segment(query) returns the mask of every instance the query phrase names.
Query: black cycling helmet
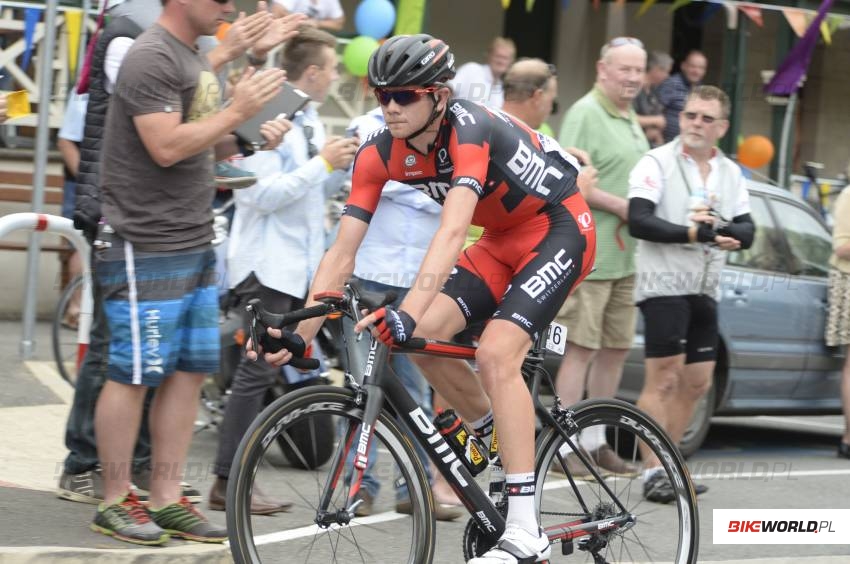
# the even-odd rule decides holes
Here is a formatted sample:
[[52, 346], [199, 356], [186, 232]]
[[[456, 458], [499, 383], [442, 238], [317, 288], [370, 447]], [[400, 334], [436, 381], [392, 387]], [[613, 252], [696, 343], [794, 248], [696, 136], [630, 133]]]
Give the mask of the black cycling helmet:
[[427, 86], [449, 80], [455, 76], [454, 57], [446, 43], [427, 34], [401, 35], [389, 38], [371, 55], [368, 65], [368, 82], [371, 87]]

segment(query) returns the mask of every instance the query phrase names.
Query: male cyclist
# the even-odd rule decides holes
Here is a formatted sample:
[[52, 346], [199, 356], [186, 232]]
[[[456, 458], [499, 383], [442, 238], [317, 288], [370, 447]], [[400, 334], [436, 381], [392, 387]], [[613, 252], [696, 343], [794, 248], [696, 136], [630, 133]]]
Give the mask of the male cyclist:
[[[453, 99], [446, 81], [454, 76], [454, 58], [445, 42], [424, 34], [389, 38], [370, 58], [368, 76], [384, 115], [387, 126], [368, 136], [356, 156], [351, 192], [335, 243], [327, 252], [315, 276], [310, 294], [340, 289], [353, 272], [355, 256], [388, 179], [412, 185], [443, 205], [440, 223], [410, 291], [398, 309], [388, 306], [366, 316], [356, 327], [359, 332], [372, 327], [386, 344], [402, 344], [413, 336], [449, 340], [468, 324], [489, 318], [476, 354], [481, 383], [463, 360], [427, 357], [417, 360], [429, 381], [486, 439], [494, 421], [499, 430], [499, 452], [505, 468], [509, 499], [506, 529], [498, 544], [483, 556], [469, 561], [476, 564], [536, 562], [546, 559], [550, 552], [549, 540], [539, 527], [534, 502], [534, 415], [530, 395], [520, 375], [520, 367], [534, 337], [546, 328], [569, 293], [591, 270], [595, 255], [595, 228], [587, 206], [575, 183], [579, 165], [553, 139], [539, 134], [509, 115], [471, 102]], [[310, 342], [322, 323], [320, 318], [301, 322], [294, 337]], [[460, 254], [470, 223], [485, 227], [481, 239]], [[269, 363], [285, 364], [293, 356], [286, 349], [264, 356]]]

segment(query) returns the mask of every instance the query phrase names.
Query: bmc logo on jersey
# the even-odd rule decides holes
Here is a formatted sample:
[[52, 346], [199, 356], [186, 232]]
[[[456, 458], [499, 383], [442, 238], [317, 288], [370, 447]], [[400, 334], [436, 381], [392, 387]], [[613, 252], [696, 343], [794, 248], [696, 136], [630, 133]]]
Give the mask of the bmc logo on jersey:
[[524, 142], [519, 139], [517, 149], [512, 158], [507, 162], [507, 166], [525, 185], [543, 196], [548, 196], [552, 191], [546, 184], [551, 178], [557, 181], [563, 178], [563, 174], [556, 167], [550, 166]]
[[446, 182], [434, 181], [428, 181], [427, 183], [411, 184], [412, 187], [422, 192], [426, 195], [439, 202], [443, 202], [445, 199], [450, 186], [450, 184]]
[[593, 222], [592, 214], [589, 212], [583, 212], [577, 216], [577, 221], [583, 231], [589, 230]]
[[565, 272], [569, 269], [573, 262], [571, 258], [565, 262], [561, 261], [567, 252], [562, 248], [555, 256], [553, 260], [546, 262], [542, 267], [538, 269], [536, 274], [532, 276], [525, 282], [521, 286], [522, 290], [526, 292], [532, 299], [536, 298], [542, 293]]

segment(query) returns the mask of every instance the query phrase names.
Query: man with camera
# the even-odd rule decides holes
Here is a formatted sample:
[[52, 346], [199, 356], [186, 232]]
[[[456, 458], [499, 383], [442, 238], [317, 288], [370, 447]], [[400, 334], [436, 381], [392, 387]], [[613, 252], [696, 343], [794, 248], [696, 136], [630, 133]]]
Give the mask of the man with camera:
[[[723, 90], [710, 86], [698, 86], [689, 94], [679, 120], [681, 135], [671, 142], [648, 152], [630, 172], [628, 221], [630, 234], [639, 240], [636, 262], [635, 300], [643, 315], [645, 324], [645, 383], [637, 404], [659, 422], [674, 442], [680, 441], [699, 399], [709, 390], [716, 361], [718, 340], [717, 303], [720, 296], [719, 278], [726, 260], [726, 251], [750, 248], [754, 235], [746, 183], [739, 167], [716, 148], [716, 142], [727, 132], [730, 102]], [[672, 502], [674, 491], [660, 468], [660, 463], [650, 452], [644, 452], [644, 495], [647, 500], [662, 503]], [[697, 494], [707, 491], [704, 486], [696, 486]]]

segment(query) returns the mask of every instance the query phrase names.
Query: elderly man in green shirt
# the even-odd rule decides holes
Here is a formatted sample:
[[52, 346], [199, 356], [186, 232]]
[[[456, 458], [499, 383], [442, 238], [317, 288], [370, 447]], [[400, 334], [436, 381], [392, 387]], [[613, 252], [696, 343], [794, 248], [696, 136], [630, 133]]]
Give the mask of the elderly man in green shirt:
[[[634, 38], [620, 37], [612, 40], [602, 47], [597, 67], [597, 80], [592, 90], [569, 109], [561, 127], [560, 143], [564, 146], [574, 146], [587, 152], [598, 172], [598, 189], [587, 197], [597, 225], [597, 252], [595, 269], [567, 300], [557, 319], [568, 327], [569, 347], [558, 373], [557, 384], [559, 396], [569, 405], [582, 399], [586, 374], [588, 397], [613, 397], [618, 388], [624, 362], [633, 340], [636, 316], [633, 298], [635, 241], [629, 236], [626, 224], [629, 172], [650, 147], [631, 104], [643, 85], [647, 56], [642, 43]], [[636, 475], [638, 468], [621, 460], [606, 443], [602, 427], [595, 436], [582, 437], [581, 444], [598, 464], [601, 472], [622, 475]]]

